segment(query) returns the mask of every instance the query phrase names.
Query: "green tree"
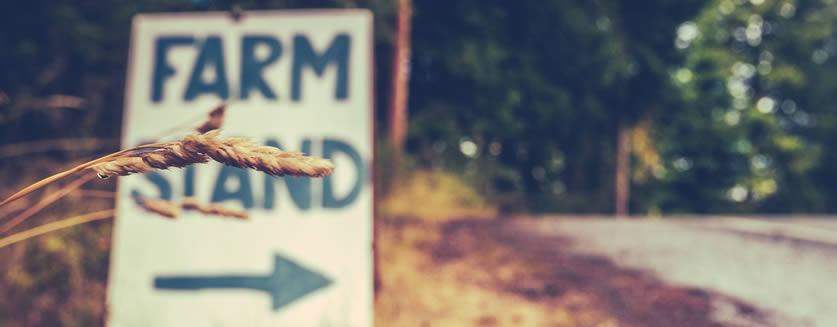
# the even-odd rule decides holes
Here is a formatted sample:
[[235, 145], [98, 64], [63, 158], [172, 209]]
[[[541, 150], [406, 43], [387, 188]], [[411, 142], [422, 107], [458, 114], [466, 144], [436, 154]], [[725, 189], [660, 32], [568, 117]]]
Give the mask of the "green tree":
[[827, 1], [756, 0], [752, 1], [711, 1], [694, 19], [679, 26], [676, 44], [688, 57], [683, 67], [672, 71], [672, 78], [678, 82], [680, 95], [689, 104], [660, 118], [658, 137], [662, 154], [668, 164], [666, 176], [647, 188], [648, 205], [664, 211], [707, 212], [811, 212], [834, 211], [835, 207], [827, 199], [834, 195], [834, 183], [837, 177], [830, 165], [834, 151], [835, 113], [830, 108], [834, 102], [835, 69], [828, 61], [837, 51], [837, 42], [832, 34], [835, 6]]
[[612, 212], [612, 186], [616, 137], [620, 120], [631, 126], [645, 117], [651, 117], [677, 103], [668, 71], [680, 59], [673, 45], [676, 26], [696, 13], [703, 1], [643, 1], [627, 3], [608, 1], [460, 1], [454, 2], [419, 1], [415, 5], [413, 55], [410, 105], [412, 118], [408, 146], [428, 164], [439, 163], [459, 169], [479, 180], [487, 193], [518, 194], [509, 204], [509, 209], [530, 209], [538, 211]]

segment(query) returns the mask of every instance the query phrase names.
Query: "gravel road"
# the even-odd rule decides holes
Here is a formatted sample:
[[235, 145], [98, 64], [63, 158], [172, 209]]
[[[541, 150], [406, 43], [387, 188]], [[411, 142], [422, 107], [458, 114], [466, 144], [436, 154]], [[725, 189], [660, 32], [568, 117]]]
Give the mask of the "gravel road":
[[576, 219], [561, 217], [546, 217], [526, 226], [530, 232], [569, 237], [574, 240], [574, 251], [585, 254], [605, 255], [619, 265], [648, 271], [665, 281], [680, 285], [702, 288], [749, 303], [767, 315], [767, 321], [747, 321], [729, 312], [722, 303], [717, 306], [717, 319], [735, 325], [746, 326], [837, 327], [837, 220], [814, 218], [795, 220], [772, 218], [767, 220], [730, 218], [630, 219], [612, 219], [598, 218]]

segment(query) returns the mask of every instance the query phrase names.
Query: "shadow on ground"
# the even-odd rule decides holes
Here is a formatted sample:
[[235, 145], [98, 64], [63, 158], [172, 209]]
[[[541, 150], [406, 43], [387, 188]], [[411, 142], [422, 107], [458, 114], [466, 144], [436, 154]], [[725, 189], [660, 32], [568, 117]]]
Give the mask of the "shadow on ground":
[[[617, 267], [606, 258], [575, 255], [569, 251], [570, 243], [565, 239], [532, 235], [517, 227], [519, 221], [465, 218], [439, 223], [433, 223], [409, 219], [380, 219], [378, 226], [378, 252], [381, 275], [381, 288], [376, 304], [376, 325], [383, 326], [618, 326], [667, 327], [730, 326], [712, 321], [713, 294], [699, 289], [668, 285], [643, 272]], [[755, 309], [742, 303], [735, 303], [741, 314], [759, 315]]]

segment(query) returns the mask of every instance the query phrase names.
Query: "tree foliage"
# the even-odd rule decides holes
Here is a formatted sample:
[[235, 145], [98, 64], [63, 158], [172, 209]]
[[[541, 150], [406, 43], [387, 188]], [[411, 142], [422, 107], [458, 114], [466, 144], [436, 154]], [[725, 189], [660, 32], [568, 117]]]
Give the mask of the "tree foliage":
[[[444, 161], [446, 165], [459, 168], [481, 180], [486, 193], [519, 195], [510, 201], [510, 209], [520, 209], [521, 199], [527, 199], [523, 206], [537, 211], [610, 212], [617, 124], [622, 120], [632, 123], [651, 118], [677, 104], [668, 70], [679, 61], [673, 44], [676, 27], [698, 10], [702, 1], [643, 1], [627, 3], [608, 1], [523, 1], [510, 3], [505, 1], [459, 1], [454, 4], [430, 1], [416, 3], [411, 90], [411, 147], [427, 162]], [[477, 152], [460, 156], [460, 146], [476, 145]]]
[[[835, 82], [831, 59], [837, 52], [837, 42], [832, 35], [836, 7], [828, 0], [753, 0], [533, 1], [466, 0], [460, 1], [414, 1], [408, 149], [420, 166], [450, 168], [477, 185], [480, 191], [510, 210], [582, 212], [611, 212], [616, 131], [621, 122], [633, 127], [632, 211], [636, 213], [793, 212], [833, 212], [836, 208], [830, 202], [837, 174], [829, 165], [835, 155], [835, 117], [831, 107]], [[213, 11], [303, 8], [370, 8], [375, 15], [376, 80], [379, 133], [385, 131], [396, 0], [232, 0], [36, 1], [0, 3], [0, 29], [12, 32], [0, 33], [0, 134], [3, 144], [42, 138], [118, 135], [131, 19], [137, 13], [168, 11]]]
[[648, 188], [647, 193], [658, 193], [647, 204], [665, 212], [833, 212], [835, 208], [828, 200], [834, 193], [834, 173], [830, 165], [834, 151], [833, 134], [835, 129], [833, 105], [834, 69], [829, 60], [837, 51], [837, 44], [832, 31], [836, 7], [828, 1], [797, 1], [775, 0], [741, 1], [722, 0], [709, 2], [694, 19], [680, 25], [675, 45], [686, 55], [682, 66], [672, 69], [672, 78], [678, 82], [679, 96], [685, 100], [686, 106], [658, 118], [660, 149], [666, 161], [671, 163], [664, 178]]

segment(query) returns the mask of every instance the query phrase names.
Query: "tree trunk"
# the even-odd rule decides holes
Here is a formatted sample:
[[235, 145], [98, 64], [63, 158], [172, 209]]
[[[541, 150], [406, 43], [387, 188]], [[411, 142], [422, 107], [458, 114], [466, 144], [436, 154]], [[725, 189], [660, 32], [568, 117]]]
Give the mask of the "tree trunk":
[[394, 153], [395, 158], [399, 158], [405, 141], [407, 130], [407, 114], [410, 50], [410, 34], [411, 14], [412, 0], [397, 0], [398, 4], [396, 40], [393, 59], [393, 70], [390, 113], [389, 118], [389, 137], [395, 152]]
[[[400, 175], [401, 159], [407, 131], [407, 112], [410, 54], [410, 31], [412, 4], [411, 0], [396, 0], [398, 4], [397, 14], [396, 41], [393, 58], [393, 62], [391, 98], [389, 117], [389, 139], [391, 143], [393, 152], [391, 167], [393, 176]], [[378, 228], [376, 223], [373, 238], [373, 244], [374, 256], [373, 260], [374, 288], [376, 298], [382, 287], [380, 276], [377, 243]]]
[[624, 121], [624, 119], [620, 119], [618, 124], [617, 139], [616, 168], [615, 166], [615, 197], [614, 213], [616, 217], [628, 217], [629, 211], [630, 174], [630, 163], [631, 141], [630, 129]]

